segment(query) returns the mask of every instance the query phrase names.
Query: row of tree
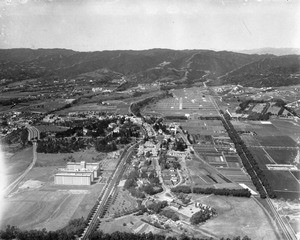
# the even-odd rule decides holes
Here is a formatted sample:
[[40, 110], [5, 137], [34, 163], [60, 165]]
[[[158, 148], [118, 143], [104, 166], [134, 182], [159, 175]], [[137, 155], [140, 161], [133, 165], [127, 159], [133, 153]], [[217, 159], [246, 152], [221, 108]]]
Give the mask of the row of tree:
[[262, 199], [267, 197], [266, 192], [267, 191], [268, 196], [271, 198], [276, 198], [276, 195], [270, 185], [263, 171], [260, 169], [258, 164], [254, 157], [236, 131], [230, 121], [230, 117], [228, 114], [224, 114], [225, 121], [222, 117], [221, 119], [223, 123], [224, 127], [227, 131], [229, 136], [235, 145], [237, 152], [240, 157], [245, 168], [250, 176], [251, 179]]
[[212, 188], [203, 188], [195, 186], [196, 187], [194, 187], [182, 185], [180, 186], [178, 186], [171, 189], [172, 192], [177, 193], [183, 193], [187, 194], [191, 193], [202, 194], [211, 194], [227, 196], [244, 197], [249, 197], [251, 196], [251, 192], [247, 189], [230, 189], [224, 188], [220, 189]]
[[22, 240], [74, 240], [83, 233], [83, 232], [87, 225], [87, 221], [84, 220], [84, 218], [78, 218], [80, 219], [75, 219], [70, 221], [67, 226], [63, 228], [56, 231], [47, 231], [45, 228], [41, 230], [21, 230], [17, 227], [8, 225], [5, 230], [0, 231], [0, 239], [9, 240], [13, 239]]
[[[151, 233], [153, 232], [139, 234], [139, 233], [116, 232], [115, 232], [111, 234], [104, 233], [101, 231], [96, 231], [91, 235], [90, 240], [142, 240], [208, 240], [212, 238], [200, 238], [190, 237], [184, 234], [180, 236], [176, 237], [167, 236], [156, 234]], [[242, 238], [238, 236], [239, 237], [227, 238], [220, 238], [220, 240], [251, 240], [250, 238], [246, 236]]]

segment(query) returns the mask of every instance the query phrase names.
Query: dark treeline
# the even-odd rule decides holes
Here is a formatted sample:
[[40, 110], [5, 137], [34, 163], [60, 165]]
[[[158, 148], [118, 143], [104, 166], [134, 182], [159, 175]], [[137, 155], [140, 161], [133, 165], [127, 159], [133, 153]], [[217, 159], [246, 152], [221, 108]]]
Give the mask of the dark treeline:
[[230, 121], [230, 117], [228, 114], [224, 114], [225, 121], [222, 117], [221, 119], [223, 123], [225, 129], [226, 129], [229, 136], [235, 145], [237, 152], [241, 159], [243, 164], [251, 178], [252, 181], [255, 186], [261, 197], [262, 198], [267, 198], [266, 194], [265, 189], [270, 198], [276, 198], [276, 195], [270, 185], [266, 177], [263, 172], [259, 167], [257, 162], [250, 151], [249, 151], [247, 147], [234, 128]]
[[[156, 234], [151, 233], [153, 232], [139, 234], [133, 233], [119, 232], [115, 232], [111, 234], [106, 234], [100, 231], [96, 231], [98, 232], [94, 232], [90, 238], [90, 240], [141, 240], [211, 240], [211, 238], [200, 238], [190, 237], [184, 234], [178, 237], [173, 237], [169, 236], [167, 237], [162, 235]], [[246, 236], [242, 238], [241, 237], [225, 238], [220, 238], [220, 240], [252, 240], [248, 237]]]
[[[75, 240], [83, 231], [86, 224], [82, 219], [72, 220], [72, 225], [66, 227], [62, 229], [55, 231], [47, 231], [46, 229], [38, 230], [25, 230], [23, 231], [13, 226], [7, 226], [6, 230], [0, 231], [0, 238], [6, 240], [10, 240], [14, 239], [19, 240]], [[91, 240], [147, 240], [209, 240], [212, 238], [196, 238], [187, 236], [183, 234], [178, 237], [168, 237], [161, 235], [151, 233], [153, 232], [138, 234], [139, 233], [116, 232], [110, 234], [104, 233], [101, 231], [94, 231], [89, 238]], [[220, 240], [252, 240], [246, 236], [242, 238], [238, 236], [239, 237], [227, 238], [220, 238]]]
[[165, 116], [164, 118], [167, 120], [186, 120], [189, 119], [185, 116], [179, 116], [181, 115], [177, 116], [176, 115], [174, 116]]
[[181, 185], [182, 186], [178, 186], [171, 189], [172, 192], [177, 193], [183, 193], [187, 194], [191, 193], [202, 194], [211, 194], [228, 196], [243, 197], [250, 197], [251, 195], [250, 191], [247, 189], [229, 189], [223, 188], [221, 189], [209, 188], [193, 187]]
[[81, 138], [72, 137], [72, 138], [52, 139], [50, 138], [42, 140], [39, 140], [37, 146], [37, 152], [40, 153], [70, 153], [74, 152], [79, 151], [86, 148], [88, 144], [89, 144], [93, 141], [91, 139], [87, 139]]
[[164, 98], [168, 96], [169, 96], [167, 92], [163, 92], [163, 93], [156, 96], [147, 98], [135, 103], [131, 104], [130, 108], [133, 114], [139, 117], [142, 117], [140, 110], [147, 105], [152, 102], [152, 103]]

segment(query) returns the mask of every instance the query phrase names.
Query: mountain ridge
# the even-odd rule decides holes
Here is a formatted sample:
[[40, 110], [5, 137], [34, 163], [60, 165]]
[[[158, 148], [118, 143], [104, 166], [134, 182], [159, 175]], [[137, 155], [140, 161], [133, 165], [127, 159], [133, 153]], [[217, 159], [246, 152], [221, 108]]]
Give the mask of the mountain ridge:
[[[161, 49], [158, 48], [145, 50], [111, 50], [88, 52], [81, 52], [68, 49], [37, 49], [21, 48], [19, 49], [0, 49], [0, 79], [9, 79], [14, 82], [20, 81], [26, 79], [35, 79], [64, 78], [71, 79], [85, 73], [89, 73], [101, 69], [105, 68], [124, 75], [129, 79], [134, 79], [139, 82], [145, 82], [150, 83], [154, 81], [175, 82], [187, 83], [191, 84], [196, 81], [205, 81], [204, 76], [220, 80], [221, 84], [230, 82], [245, 83], [244, 79], [238, 79], [245, 76], [239, 71], [244, 71], [249, 75], [256, 75], [256, 79], [247, 82], [248, 85], [263, 77], [257, 77], [259, 66], [267, 71], [260, 72], [260, 74], [268, 75], [268, 85], [273, 84], [269, 76], [273, 74], [276, 78], [276, 85], [278, 85], [278, 76], [286, 78], [291, 74], [299, 73], [299, 58], [289, 55], [284, 58], [270, 54], [249, 54], [227, 51], [218, 51], [201, 49], [197, 50], [183, 50]], [[270, 70], [267, 65], [262, 63], [262, 61], [268, 61], [274, 65]]]

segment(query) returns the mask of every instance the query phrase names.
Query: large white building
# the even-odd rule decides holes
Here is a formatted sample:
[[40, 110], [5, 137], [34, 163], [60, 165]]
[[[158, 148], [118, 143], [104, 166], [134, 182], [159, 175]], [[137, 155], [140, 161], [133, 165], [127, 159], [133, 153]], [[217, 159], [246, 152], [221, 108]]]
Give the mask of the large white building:
[[55, 184], [64, 185], [91, 185], [95, 178], [98, 178], [99, 164], [100, 163], [87, 163], [84, 161], [80, 161], [82, 162], [68, 162], [66, 168], [61, 169], [60, 168], [59, 173], [55, 174], [55, 181], [54, 179]]

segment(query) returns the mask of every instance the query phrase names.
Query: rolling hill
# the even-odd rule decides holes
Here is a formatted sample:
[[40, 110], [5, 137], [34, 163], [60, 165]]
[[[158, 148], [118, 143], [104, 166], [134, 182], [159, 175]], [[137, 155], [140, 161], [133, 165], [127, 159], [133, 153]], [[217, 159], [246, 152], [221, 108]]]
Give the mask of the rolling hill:
[[240, 84], [244, 86], [260, 87], [277, 86], [285, 86], [297, 84], [300, 84], [300, 55], [285, 55], [287, 56], [271, 57], [265, 58], [245, 65], [241, 67], [229, 72], [223, 76], [220, 77], [221, 82], [224, 84], [228, 83], [233, 84]]
[[[171, 82], [192, 83], [197, 80], [205, 81], [204, 76], [214, 79], [219, 78], [221, 84], [233, 83], [237, 83], [256, 86], [265, 86], [280, 85], [283, 80], [283, 85], [293, 84], [298, 81], [295, 79], [295, 75], [299, 70], [299, 56], [293, 55], [278, 57], [270, 54], [264, 55], [238, 53], [225, 51], [218, 52], [210, 50], [184, 50], [154, 49], [138, 51], [127, 50], [111, 51], [80, 52], [64, 49], [0, 49], [0, 80], [7, 79], [11, 81], [16, 82], [28, 79], [40, 79], [40, 81], [56, 78], [70, 79], [78, 77], [88, 77], [93, 76], [93, 79], [99, 78], [104, 79], [106, 83], [115, 78], [120, 78], [125, 75], [127, 80], [142, 83], [147, 83], [155, 81], [160, 82]], [[106, 73], [101, 70], [107, 69]]]

